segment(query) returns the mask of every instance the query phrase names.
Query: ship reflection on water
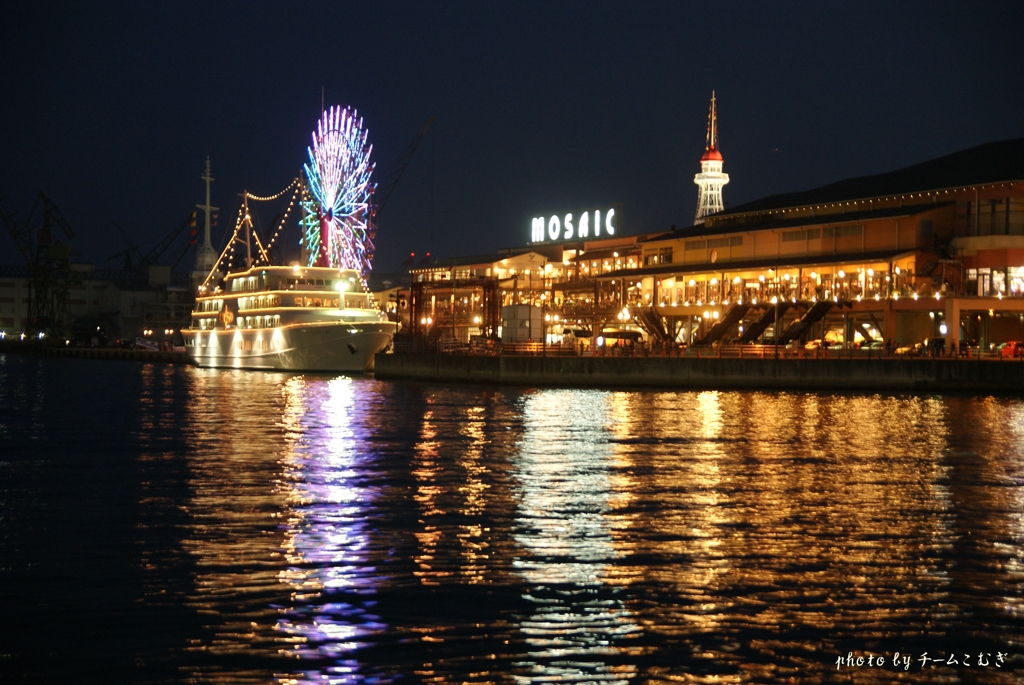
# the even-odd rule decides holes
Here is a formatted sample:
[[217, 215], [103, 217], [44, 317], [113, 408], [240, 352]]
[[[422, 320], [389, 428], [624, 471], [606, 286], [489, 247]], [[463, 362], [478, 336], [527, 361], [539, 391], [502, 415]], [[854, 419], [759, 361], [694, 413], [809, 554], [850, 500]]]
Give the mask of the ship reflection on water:
[[[838, 655], [913, 653], [910, 681], [964, 678], [963, 664], [922, 668], [916, 658], [962, 650], [991, 653], [993, 665], [971, 671], [972, 682], [1013, 683], [1024, 630], [1022, 544], [1024, 540], [1024, 402], [1015, 399], [726, 392], [658, 393], [434, 387], [345, 378], [178, 369], [189, 403], [175, 425], [188, 443], [178, 545], [143, 544], [148, 601], [169, 602], [166, 586], [181, 587], [180, 603], [197, 618], [183, 626], [182, 651], [146, 659], [174, 659], [184, 676], [203, 682], [811, 682], [833, 678]], [[147, 385], [152, 410], [142, 411], [140, 436], [161, 420], [161, 379], [156, 373]], [[892, 682], [895, 669], [846, 671], [857, 682]], [[171, 581], [168, 564], [189, 575], [189, 582]], [[997, 651], [1009, 656], [997, 669]]]

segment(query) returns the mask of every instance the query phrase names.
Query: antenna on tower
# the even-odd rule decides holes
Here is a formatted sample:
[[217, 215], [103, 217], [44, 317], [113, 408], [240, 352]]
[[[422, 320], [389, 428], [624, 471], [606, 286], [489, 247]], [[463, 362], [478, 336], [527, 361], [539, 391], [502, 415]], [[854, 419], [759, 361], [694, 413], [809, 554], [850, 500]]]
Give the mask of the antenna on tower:
[[706, 150], [717, 150], [716, 111], [716, 103], [715, 92], [713, 89], [709, 113], [708, 127], [706, 145]]

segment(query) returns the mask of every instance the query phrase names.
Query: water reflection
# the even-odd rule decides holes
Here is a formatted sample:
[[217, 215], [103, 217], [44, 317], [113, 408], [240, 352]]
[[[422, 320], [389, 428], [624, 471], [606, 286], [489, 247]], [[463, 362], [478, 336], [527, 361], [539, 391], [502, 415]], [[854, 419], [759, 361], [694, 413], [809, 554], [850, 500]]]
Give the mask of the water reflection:
[[532, 605], [532, 611], [518, 623], [529, 651], [515, 665], [518, 682], [575, 681], [626, 682], [636, 674], [635, 665], [622, 661], [623, 643], [640, 629], [624, 606], [623, 588], [605, 586], [606, 569], [621, 555], [615, 547], [610, 524], [612, 489], [610, 472], [614, 458], [607, 437], [614, 418], [610, 394], [567, 391], [547, 391], [527, 396], [523, 402], [524, 430], [514, 465], [518, 502], [514, 535], [524, 554], [515, 566], [527, 582], [523, 595]]
[[[193, 446], [191, 461], [190, 533], [183, 545], [195, 559], [195, 585], [188, 603], [209, 619], [202, 634], [191, 639], [189, 651], [216, 657], [243, 657], [269, 665], [287, 657], [292, 665], [269, 666], [283, 682], [320, 681], [321, 675], [333, 682], [359, 681], [367, 675], [350, 654], [361, 647], [365, 638], [386, 628], [372, 612], [376, 570], [368, 558], [369, 535], [367, 517], [376, 490], [363, 482], [372, 453], [365, 448], [365, 420], [360, 418], [355, 381], [345, 378], [312, 380], [299, 376], [195, 370], [195, 396], [190, 406]], [[247, 674], [225, 674], [224, 680], [266, 682], [259, 669]], [[215, 680], [205, 660], [200, 660], [194, 675]]]
[[[138, 483], [137, 546], [130, 561], [143, 567], [140, 601], [147, 611], [181, 609], [173, 636], [183, 677], [202, 682], [733, 682], [828, 681], [838, 653], [943, 650], [966, 641], [972, 648], [1021, 652], [1024, 574], [1024, 402], [992, 399], [716, 392], [658, 393], [422, 387], [356, 379], [152, 367], [137, 371], [139, 401], [131, 419]], [[910, 678], [954, 681], [964, 675], [950, 667]], [[892, 682], [892, 671], [856, 673], [857, 682]], [[1006, 672], [978, 672], [976, 682], [1012, 682]], [[46, 395], [29, 381], [13, 379], [20, 393]]]
[[284, 547], [288, 568], [279, 573], [278, 578], [292, 589], [290, 606], [282, 608], [277, 627], [293, 644], [294, 654], [300, 658], [338, 661], [317, 673], [341, 682], [355, 676], [359, 665], [348, 656], [364, 645], [366, 638], [387, 628], [372, 611], [377, 572], [369, 559], [370, 533], [366, 517], [375, 497], [375, 490], [362, 482], [371, 453], [366, 449], [362, 423], [358, 419], [355, 381], [350, 378], [337, 378], [311, 385], [302, 377], [290, 379], [285, 385], [285, 409], [283, 421], [288, 449], [283, 460], [284, 472], [280, 487], [288, 495]]
[[[628, 604], [644, 626], [645, 638], [662, 649], [672, 649], [684, 663], [657, 669], [658, 677], [709, 677], [761, 681], [795, 677], [821, 667], [821, 654], [854, 649], [897, 650], [925, 641], [946, 646], [969, 617], [962, 615], [956, 560], [974, 553], [961, 551], [970, 534], [957, 525], [968, 498], [958, 497], [960, 458], [949, 460], [952, 435], [964, 427], [954, 401], [931, 398], [892, 399], [733, 393], [634, 395], [619, 412], [622, 451], [640, 485], [631, 504], [630, 528], [615, 531], [644, 563], [632, 569], [644, 580], [631, 583]], [[982, 521], [995, 513], [986, 501], [975, 513]], [[973, 455], [966, 463], [994, 463]], [[978, 557], [992, 560], [996, 555], [987, 550]], [[992, 622], [1006, 625], [1006, 616]], [[999, 448], [984, 453], [1000, 455]]]

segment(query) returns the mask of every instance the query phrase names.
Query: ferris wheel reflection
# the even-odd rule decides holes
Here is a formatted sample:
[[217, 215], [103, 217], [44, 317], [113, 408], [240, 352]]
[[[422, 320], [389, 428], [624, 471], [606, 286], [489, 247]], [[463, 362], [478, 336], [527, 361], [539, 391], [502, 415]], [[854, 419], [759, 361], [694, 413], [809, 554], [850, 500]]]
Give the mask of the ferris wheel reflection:
[[352, 654], [366, 644], [365, 640], [387, 628], [371, 610], [375, 588], [375, 569], [370, 563], [370, 533], [366, 513], [375, 495], [373, 489], [361, 484], [363, 462], [369, 452], [361, 447], [363, 439], [359, 422], [354, 420], [356, 384], [348, 377], [313, 383], [296, 376], [285, 385], [286, 402], [283, 423], [289, 448], [284, 459], [282, 486], [288, 497], [283, 548], [289, 566], [279, 574], [279, 580], [292, 588], [291, 607], [283, 609], [276, 628], [286, 636], [288, 654], [304, 659], [320, 660], [325, 666], [315, 675], [310, 672], [308, 682], [328, 677], [331, 682], [359, 682], [358, 666]]

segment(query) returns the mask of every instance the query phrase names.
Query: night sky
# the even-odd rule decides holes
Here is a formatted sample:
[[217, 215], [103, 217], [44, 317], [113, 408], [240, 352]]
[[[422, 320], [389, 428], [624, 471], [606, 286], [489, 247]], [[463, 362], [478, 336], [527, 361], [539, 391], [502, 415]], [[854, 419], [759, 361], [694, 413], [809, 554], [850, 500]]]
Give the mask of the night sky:
[[[213, 164], [213, 204], [222, 207], [215, 243], [238, 209], [240, 191], [273, 194], [299, 174], [320, 112], [322, 87], [327, 104], [352, 105], [364, 117], [382, 180], [430, 116], [437, 117], [379, 220], [376, 269], [395, 272], [410, 251], [443, 257], [484, 253], [528, 242], [531, 216], [623, 203], [623, 232], [636, 233], [692, 224], [709, 99], [714, 88], [719, 102], [720, 146], [731, 181], [723, 191], [728, 205], [896, 168], [993, 140], [1024, 137], [1024, 2], [737, 3], [301, 3], [8, 2], [0, 17], [0, 186], [24, 215], [41, 189], [58, 205], [76, 232], [77, 259], [117, 267], [108, 257], [125, 248], [110, 222], [123, 226], [143, 251], [203, 201], [202, 168], [208, 154]], [[0, 238], [0, 264], [19, 264], [21, 258], [4, 229]]]

